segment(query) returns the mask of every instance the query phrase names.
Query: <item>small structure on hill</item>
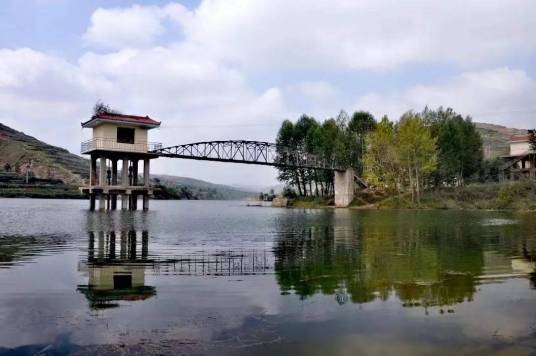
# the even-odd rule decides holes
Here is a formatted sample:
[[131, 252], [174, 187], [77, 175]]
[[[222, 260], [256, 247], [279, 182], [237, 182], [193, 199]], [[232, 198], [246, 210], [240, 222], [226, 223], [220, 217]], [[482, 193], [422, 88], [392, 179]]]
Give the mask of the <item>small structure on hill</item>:
[[[100, 112], [81, 124], [83, 128], [91, 128], [93, 132], [92, 139], [82, 142], [81, 153], [90, 155], [90, 172], [89, 185], [81, 188], [82, 192], [90, 196], [90, 210], [95, 210], [95, 200], [99, 200], [99, 209], [115, 210], [117, 206], [117, 198], [121, 195], [121, 209], [136, 210], [139, 195], [143, 198], [143, 210], [149, 210], [149, 198], [153, 192], [150, 183], [150, 160], [159, 157], [154, 153], [150, 153], [160, 148], [161, 144], [148, 142], [148, 130], [160, 127], [160, 122], [154, 120], [147, 116], [126, 115], [104, 112]], [[143, 161], [143, 179], [139, 179], [139, 161]]]
[[509, 154], [502, 157], [505, 162], [503, 169], [503, 176], [507, 179], [514, 180], [523, 178], [536, 179], [536, 153], [532, 148], [530, 140], [530, 134], [523, 135], [515, 135], [511, 137]]

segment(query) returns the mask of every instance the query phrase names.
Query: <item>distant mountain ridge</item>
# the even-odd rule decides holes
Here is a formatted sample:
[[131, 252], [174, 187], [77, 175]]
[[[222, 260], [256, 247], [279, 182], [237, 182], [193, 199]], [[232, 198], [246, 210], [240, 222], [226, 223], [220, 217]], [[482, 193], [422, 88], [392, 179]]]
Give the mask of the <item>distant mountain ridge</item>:
[[191, 178], [175, 176], [154, 174], [156, 175], [151, 175], [152, 180], [157, 184], [159, 184], [169, 189], [174, 189], [184, 194], [191, 194], [195, 199], [222, 200], [246, 199], [258, 195], [258, 193], [225, 185], [212, 183], [201, 180]]
[[[23, 191], [32, 185], [25, 185], [23, 176], [28, 168], [31, 173], [33, 188], [39, 188], [41, 196], [46, 197], [45, 186], [49, 190], [51, 185], [57, 186], [62, 184], [66, 186], [59, 190], [69, 190], [69, 197], [78, 194], [76, 189], [89, 179], [89, 160], [72, 153], [62, 148], [48, 144], [0, 123], [0, 194], [7, 196], [37, 196], [28, 192]], [[204, 199], [242, 199], [256, 195], [259, 193], [224, 185], [216, 184], [191, 178], [163, 175], [150, 175], [155, 184], [163, 186], [167, 195], [160, 194], [159, 198]], [[10, 172], [5, 172], [6, 163], [10, 168]]]

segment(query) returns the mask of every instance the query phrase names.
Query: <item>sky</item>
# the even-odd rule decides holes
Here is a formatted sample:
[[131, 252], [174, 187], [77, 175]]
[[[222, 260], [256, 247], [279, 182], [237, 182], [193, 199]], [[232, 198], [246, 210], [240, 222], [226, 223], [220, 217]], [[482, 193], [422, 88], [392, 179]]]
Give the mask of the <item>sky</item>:
[[[150, 139], [168, 146], [208, 140], [246, 139], [273, 142], [282, 119], [295, 120], [304, 112], [320, 120], [337, 115], [339, 111], [369, 110], [377, 119], [386, 114], [395, 121], [407, 110], [421, 111], [424, 107], [449, 107], [478, 121], [520, 128], [536, 127], [536, 2], [531, 0], [476, 1], [440, 0], [405, 1], [391, 0], [193, 0], [189, 1], [55, 0], [0, 0], [0, 122], [44, 141], [78, 153], [81, 141], [90, 137], [90, 130], [81, 130], [80, 123], [88, 119], [96, 101], [102, 101], [124, 113], [148, 115], [162, 122], [161, 129], [151, 130]], [[152, 172], [191, 177], [224, 184], [266, 186], [276, 183], [276, 170], [270, 167], [159, 158], [152, 166]]]

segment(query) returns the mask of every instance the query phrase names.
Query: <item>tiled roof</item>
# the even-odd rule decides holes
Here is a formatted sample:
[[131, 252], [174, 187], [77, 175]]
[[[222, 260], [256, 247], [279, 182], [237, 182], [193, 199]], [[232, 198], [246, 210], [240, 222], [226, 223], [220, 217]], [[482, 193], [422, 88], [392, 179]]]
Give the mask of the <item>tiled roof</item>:
[[148, 116], [143, 116], [127, 115], [111, 113], [100, 113], [95, 115], [89, 120], [81, 124], [84, 127], [94, 121], [100, 120], [105, 121], [114, 121], [126, 123], [130, 123], [149, 126], [156, 127], [160, 126], [160, 122], [156, 121], [152, 119]]
[[511, 136], [510, 142], [524, 142], [529, 140], [529, 135], [527, 134], [523, 135], [515, 135]]

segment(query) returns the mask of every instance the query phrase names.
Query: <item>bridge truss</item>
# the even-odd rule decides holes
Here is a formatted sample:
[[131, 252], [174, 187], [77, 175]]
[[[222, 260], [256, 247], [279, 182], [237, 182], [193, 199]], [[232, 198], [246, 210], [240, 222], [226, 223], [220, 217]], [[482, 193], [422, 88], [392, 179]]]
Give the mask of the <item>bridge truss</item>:
[[241, 140], [233, 140], [229, 141], [216, 141], [200, 142], [174, 146], [159, 148], [151, 151], [151, 152], [163, 157], [179, 158], [188, 159], [240, 163], [295, 168], [306, 168], [326, 170], [344, 170], [345, 168], [336, 165], [333, 159], [325, 159], [316, 155], [304, 152], [295, 148], [283, 146], [279, 146], [273, 143]]

